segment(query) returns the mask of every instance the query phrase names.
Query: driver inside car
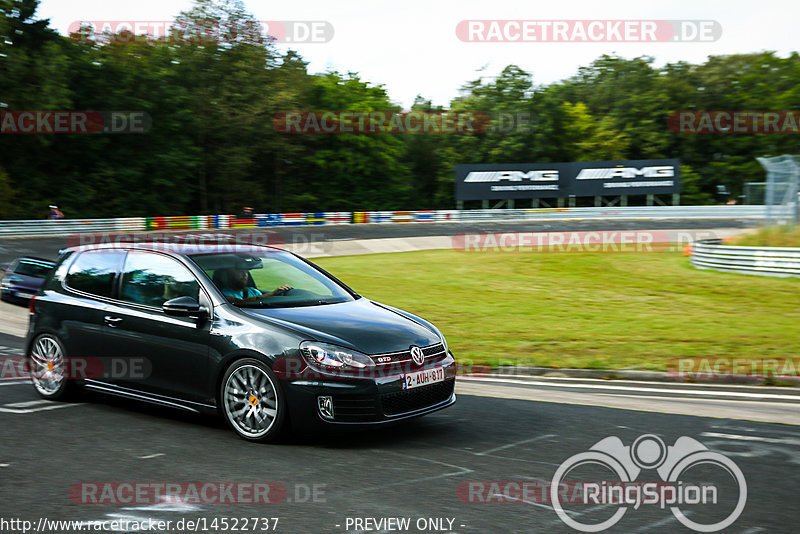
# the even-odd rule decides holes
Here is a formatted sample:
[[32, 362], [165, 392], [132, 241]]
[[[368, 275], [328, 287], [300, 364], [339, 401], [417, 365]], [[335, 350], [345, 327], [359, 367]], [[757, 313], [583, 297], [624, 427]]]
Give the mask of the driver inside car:
[[285, 283], [269, 293], [247, 285], [248, 281], [248, 270], [229, 268], [223, 271], [222, 276], [222, 287], [220, 288], [224, 296], [232, 303], [249, 302], [253, 302], [263, 297], [283, 295], [293, 288]]

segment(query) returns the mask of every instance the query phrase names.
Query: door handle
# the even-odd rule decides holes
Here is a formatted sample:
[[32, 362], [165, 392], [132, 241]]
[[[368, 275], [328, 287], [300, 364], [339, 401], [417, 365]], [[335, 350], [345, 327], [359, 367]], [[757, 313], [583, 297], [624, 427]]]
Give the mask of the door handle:
[[118, 323], [122, 321], [122, 318], [109, 316], [105, 316], [104, 319], [106, 325], [110, 327], [115, 327], [119, 324]]

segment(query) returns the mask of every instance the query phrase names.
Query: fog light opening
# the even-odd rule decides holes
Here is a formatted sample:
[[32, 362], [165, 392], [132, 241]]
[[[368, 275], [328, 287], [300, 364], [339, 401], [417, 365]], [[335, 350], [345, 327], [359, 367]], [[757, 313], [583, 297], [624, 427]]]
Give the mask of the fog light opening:
[[318, 409], [320, 414], [322, 418], [329, 420], [334, 420], [334, 413], [332, 397], [330, 396], [318, 396]]

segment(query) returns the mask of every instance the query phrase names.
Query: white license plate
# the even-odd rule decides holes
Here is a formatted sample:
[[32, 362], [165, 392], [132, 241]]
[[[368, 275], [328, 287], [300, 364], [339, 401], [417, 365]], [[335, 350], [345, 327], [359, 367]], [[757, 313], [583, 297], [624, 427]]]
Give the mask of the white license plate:
[[401, 375], [402, 381], [402, 389], [405, 390], [424, 386], [444, 381], [445, 376], [444, 367], [435, 367], [407, 374]]

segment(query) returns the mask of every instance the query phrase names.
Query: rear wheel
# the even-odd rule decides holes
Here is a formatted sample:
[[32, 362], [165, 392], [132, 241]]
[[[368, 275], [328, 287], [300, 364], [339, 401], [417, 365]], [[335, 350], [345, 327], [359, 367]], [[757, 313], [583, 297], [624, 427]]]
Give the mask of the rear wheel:
[[42, 334], [36, 338], [31, 347], [29, 358], [31, 365], [31, 374], [34, 387], [40, 396], [49, 400], [68, 400], [74, 396], [77, 388], [68, 375], [68, 364], [62, 343], [54, 336], [50, 334]]
[[285, 401], [276, 377], [264, 362], [252, 357], [235, 361], [227, 370], [221, 383], [220, 398], [223, 415], [230, 426], [243, 438], [251, 441], [264, 442], [272, 440], [279, 435], [284, 425], [285, 415]]

